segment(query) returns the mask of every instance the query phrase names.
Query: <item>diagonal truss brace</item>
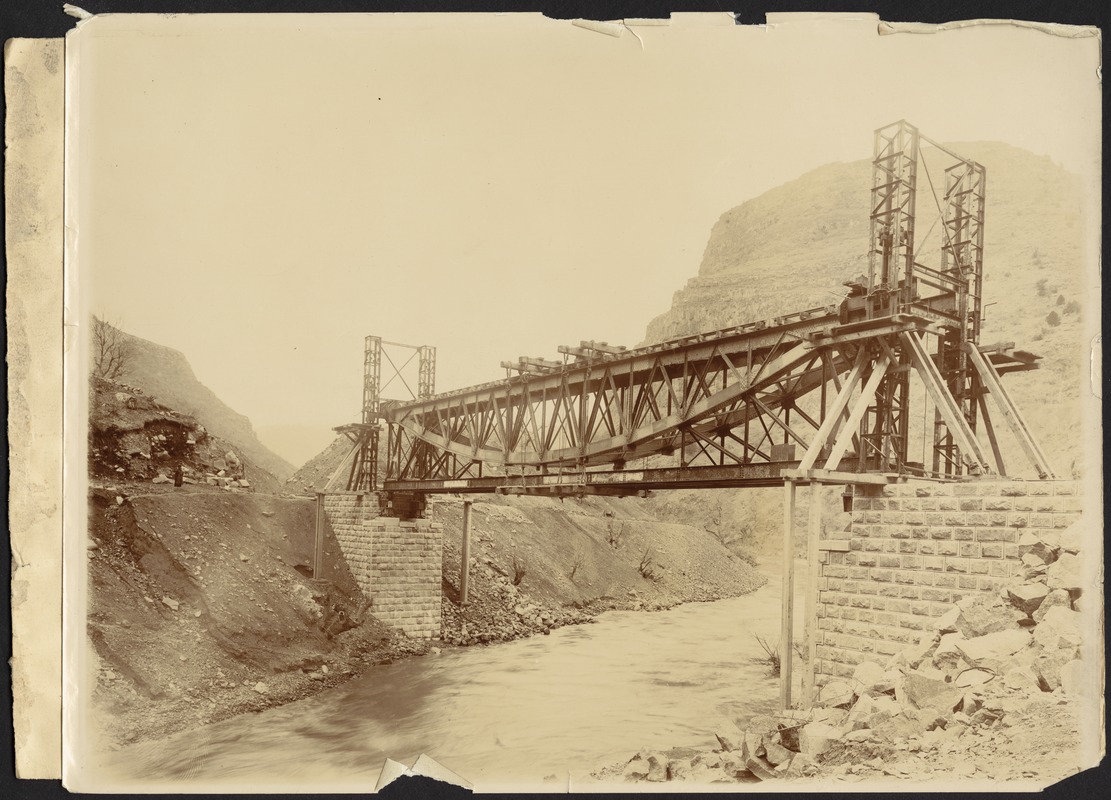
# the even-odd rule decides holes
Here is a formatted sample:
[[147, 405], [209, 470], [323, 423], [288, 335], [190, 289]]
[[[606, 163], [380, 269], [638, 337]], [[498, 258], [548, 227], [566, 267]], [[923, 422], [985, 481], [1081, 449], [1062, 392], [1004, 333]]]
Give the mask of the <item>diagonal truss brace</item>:
[[[1027, 457], [1042, 479], [1055, 477], [1046, 457], [1021, 414], [1004, 388], [997, 371], [976, 345], [969, 343], [965, 349], [981, 381], [1014, 434]], [[986, 405], [982, 407], [986, 418]]]

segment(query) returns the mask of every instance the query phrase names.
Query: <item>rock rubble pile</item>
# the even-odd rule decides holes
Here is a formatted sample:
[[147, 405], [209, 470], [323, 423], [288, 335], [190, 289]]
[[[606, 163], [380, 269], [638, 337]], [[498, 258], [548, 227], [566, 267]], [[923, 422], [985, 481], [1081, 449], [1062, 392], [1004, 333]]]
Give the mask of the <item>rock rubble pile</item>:
[[[974, 752], [995, 752], [997, 744], [1010, 740], [1010, 732], [1000, 730], [1023, 725], [1026, 710], [1043, 703], [1068, 704], [1084, 693], [1087, 665], [1081, 659], [1080, 605], [1084, 600], [1080, 571], [1081, 521], [1064, 531], [1024, 535], [1019, 544], [1023, 572], [996, 594], [978, 593], [959, 600], [914, 644], [882, 663], [860, 662], [850, 680], [824, 683], [816, 706], [760, 716], [716, 733], [719, 749], [678, 758], [673, 754], [639, 753], [622, 767], [625, 780], [724, 782], [798, 778], [829, 773], [910, 777], [929, 770], [929, 759], [974, 746]], [[978, 767], [968, 764], [969, 775]]]
[[460, 646], [511, 640], [541, 633], [547, 634], [554, 629], [565, 625], [594, 622], [590, 613], [572, 608], [559, 607], [531, 599], [515, 585], [509, 577], [500, 573], [494, 565], [482, 563], [477, 558], [472, 560], [472, 572], [478, 579], [465, 607], [460, 607], [445, 593], [442, 603], [442, 639], [446, 644]]

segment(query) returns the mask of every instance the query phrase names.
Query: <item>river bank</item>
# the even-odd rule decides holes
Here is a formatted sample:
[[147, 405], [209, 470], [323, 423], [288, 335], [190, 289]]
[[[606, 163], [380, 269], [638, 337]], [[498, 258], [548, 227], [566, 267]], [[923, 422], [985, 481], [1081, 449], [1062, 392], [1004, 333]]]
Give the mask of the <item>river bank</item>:
[[348, 683], [375, 667], [426, 654], [552, 633], [563, 626], [589, 623], [608, 610], [658, 611], [686, 603], [747, 594], [765, 580], [706, 531], [656, 520], [616, 501], [510, 504], [493, 499], [476, 504], [468, 604], [458, 603], [460, 502], [438, 502], [435, 514], [445, 525], [441, 641], [413, 640], [379, 622], [366, 608], [336, 542], [329, 536], [325, 546], [325, 581], [311, 581], [313, 504], [307, 499], [213, 491], [204, 487], [128, 486], [95, 487], [90, 496], [90, 599], [91, 681], [103, 738], [112, 748], [131, 745], [295, 702]]
[[772, 712], [779, 686], [754, 638], [774, 639], [779, 627], [780, 595], [774, 578], [756, 592], [721, 601], [683, 604], [657, 612], [615, 611], [600, 613], [592, 624], [564, 626], [542, 635], [482, 646], [444, 647], [423, 656], [370, 667], [361, 675], [308, 699], [124, 748], [110, 755], [109, 766], [135, 781], [167, 780], [166, 791], [179, 779], [188, 779], [191, 790], [228, 788], [227, 781], [242, 781], [244, 786], [268, 780], [273, 790], [337, 791], [374, 785], [386, 757], [408, 764], [424, 753], [485, 791], [580, 789], [591, 770], [633, 748], [661, 748], [671, 742], [706, 748], [714, 738], [706, 729], [742, 715]]

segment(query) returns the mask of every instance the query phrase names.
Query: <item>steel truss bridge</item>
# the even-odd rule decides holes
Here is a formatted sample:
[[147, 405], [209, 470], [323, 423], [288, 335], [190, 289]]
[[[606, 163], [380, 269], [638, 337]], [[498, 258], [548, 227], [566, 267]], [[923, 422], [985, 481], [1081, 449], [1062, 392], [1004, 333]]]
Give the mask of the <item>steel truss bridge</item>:
[[[981, 345], [985, 168], [926, 138], [902, 120], [875, 132], [868, 273], [847, 282], [843, 302], [634, 349], [587, 341], [559, 348], [561, 361], [525, 357], [505, 363], [505, 379], [446, 393], [434, 393], [435, 348], [404, 346], [418, 362], [417, 388], [407, 402], [381, 399], [383, 359], [398, 373], [381, 337], [366, 337], [362, 419], [337, 429], [350, 437], [353, 449], [332, 480], [356, 491], [382, 490], [389, 497], [419, 497], [432, 493], [636, 494], [650, 489], [781, 486], [787, 480], [853, 483], [878, 482], [900, 474], [951, 479], [966, 475], [1006, 474], [995, 423], [1006, 424], [1039, 478], [1054, 477], [1048, 462], [1000, 379], [1002, 374], [1036, 368], [1038, 357], [1006, 343]], [[917, 260], [915, 222], [920, 169], [925, 174], [936, 201], [942, 236], [940, 263], [929, 266]], [[912, 430], [911, 418], [931, 410], [925, 430]], [[924, 162], [923, 143], [931, 145], [936, 174]], [[913, 462], [911, 454], [926, 451], [928, 458]]]

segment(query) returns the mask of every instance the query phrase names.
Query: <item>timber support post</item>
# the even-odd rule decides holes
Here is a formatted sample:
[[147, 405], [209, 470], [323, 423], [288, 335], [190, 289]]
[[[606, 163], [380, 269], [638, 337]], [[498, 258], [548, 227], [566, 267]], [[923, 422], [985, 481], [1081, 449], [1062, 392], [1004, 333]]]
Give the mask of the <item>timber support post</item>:
[[794, 527], [793, 522], [796, 491], [795, 481], [789, 479], [784, 482], [784, 520], [782, 596], [782, 630], [780, 644], [780, 703], [782, 710], [791, 708], [792, 678], [793, 631], [794, 553]]
[[315, 531], [313, 565], [313, 579], [321, 579], [324, 566], [324, 536], [325, 520], [324, 493], [316, 492], [315, 519]]
[[824, 487], [820, 481], [812, 481], [810, 485], [808, 538], [807, 536], [807, 570], [805, 612], [805, 637], [804, 641], [807, 653], [807, 665], [802, 677], [803, 683], [802, 698], [804, 707], [811, 707], [816, 699], [818, 621], [819, 577], [820, 573], [819, 564], [820, 555], [819, 548], [822, 520]]
[[465, 606], [468, 600], [469, 578], [470, 548], [472, 509], [472, 500], [465, 500], [463, 506], [463, 515], [459, 588], [460, 600], [460, 605]]

